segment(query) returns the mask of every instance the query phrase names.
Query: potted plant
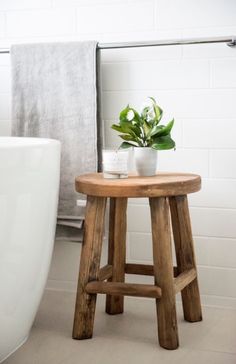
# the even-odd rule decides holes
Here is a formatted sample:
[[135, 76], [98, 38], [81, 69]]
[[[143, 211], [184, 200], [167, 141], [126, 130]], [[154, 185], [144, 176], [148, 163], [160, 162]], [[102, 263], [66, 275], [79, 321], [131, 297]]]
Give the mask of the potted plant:
[[163, 112], [161, 108], [157, 104], [154, 98], [150, 96], [150, 104], [144, 107], [143, 108], [140, 113], [128, 105], [127, 107], [120, 112], [119, 120], [119, 124], [113, 124], [112, 128], [120, 133], [120, 137], [125, 141], [120, 146], [120, 148], [134, 148], [134, 156], [137, 173], [142, 176], [151, 176], [156, 174], [157, 162], [157, 150], [166, 150], [175, 148], [175, 143], [171, 136], [171, 131], [174, 123], [174, 119], [165, 125], [160, 124]]

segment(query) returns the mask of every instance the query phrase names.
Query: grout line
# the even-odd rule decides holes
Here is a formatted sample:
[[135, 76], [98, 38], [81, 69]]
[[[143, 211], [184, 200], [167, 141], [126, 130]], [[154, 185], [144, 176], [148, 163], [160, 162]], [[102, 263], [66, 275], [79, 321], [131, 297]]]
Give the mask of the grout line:
[[[162, 88], [158, 88], [160, 89], [154, 88], [150, 88], [152, 87], [139, 89], [138, 88], [130, 89], [111, 89], [107, 88], [102, 90], [102, 92], [111, 93], [118, 92], [122, 93], [123, 92], [151, 92], [149, 91], [156, 92], [163, 92], [182, 91], [194, 91], [192, 90], [200, 91], [210, 90], [209, 91], [213, 90], [207, 87], [197, 87], [191, 86], [193, 87], [180, 87]], [[236, 88], [236, 87], [233, 89], [234, 91]], [[229, 90], [228, 87], [227, 90]]]
[[230, 240], [235, 241], [236, 239], [236, 237], [225, 236], [221, 236], [207, 235], [195, 235], [196, 238], [207, 238], [214, 239], [223, 240], [227, 239], [225, 240]]
[[[122, 63], [128, 63], [126, 64], [135, 63], [163, 63], [163, 65], [167, 61], [170, 63], [176, 63], [177, 65], [181, 62], [178, 61], [180, 61], [184, 63], [198, 63], [199, 60], [203, 64], [202, 59], [191, 59], [191, 61], [188, 61], [182, 60], [181, 56], [177, 55], [179, 56], [176, 56], [169, 58], [153, 59], [155, 58], [139, 59], [126, 60], [116, 61], [103, 61], [102, 63], [106, 64], [107, 65], [116, 65]], [[206, 65], [209, 63], [207, 59], [203, 61]]]
[[[228, 60], [232, 60], [232, 61], [236, 60], [235, 56], [231, 57], [225, 56], [219, 57], [221, 56], [215, 57], [208, 57], [210, 56], [202, 57], [186, 57], [182, 56], [182, 52], [181, 51], [180, 55], [172, 55], [172, 57], [168, 56], [158, 59], [154, 59], [153, 56], [149, 58], [143, 59], [144, 58], [137, 59], [137, 57], [135, 58], [130, 58], [118, 60], [111, 60], [107, 61], [103, 59], [102, 64], [109, 64], [130, 63], [149, 62], [153, 62], [157, 61], [161, 63], [167, 61], [173, 61], [173, 63], [179, 61], [179, 60], [189, 62], [189, 63], [193, 62], [204, 61], [208, 62], [206, 61]], [[158, 55], [159, 54], [155, 55], [158, 56]]]
[[[196, 90], [196, 92], [203, 91], [210, 91], [209, 94], [209, 95], [213, 92], [211, 91], [216, 91], [218, 92], [227, 90], [228, 91], [234, 91], [236, 87], [222, 88], [216, 87], [218, 88], [211, 89], [206, 87], [200, 88], [201, 87], [195, 88], [197, 87], [193, 88], [187, 87], [185, 88], [168, 88], [164, 89], [162, 88], [158, 89], [158, 88], [153, 89], [147, 88], [149, 89], [123, 89], [105, 90], [101, 90], [105, 93], [106, 92], [112, 92], [110, 93], [117, 92], [121, 92], [119, 93], [126, 92], [136, 92], [142, 94], [142, 93], [150, 90], [155, 91], [161, 91], [165, 93], [174, 91], [178, 91], [182, 90], [184, 91], [189, 90], [191, 91]], [[228, 118], [232, 118], [235, 116], [231, 116]], [[220, 117], [221, 116], [217, 117], [222, 119], [222, 116]], [[209, 118], [214, 118], [214, 116], [213, 116]], [[202, 117], [205, 118], [207, 117]]]
[[158, 17], [157, 13], [158, 15], [157, 10], [157, 0], [153, 0], [153, 17], [154, 31], [157, 31], [158, 27]]
[[236, 237], [224, 237], [214, 236], [200, 235], [194, 234], [193, 236], [194, 240], [196, 238], [207, 238], [211, 239], [226, 240], [235, 241], [235, 245], [236, 243]]
[[[56, 9], [60, 9], [59, 7], [57, 8], [53, 8], [52, 5], [52, 0], [50, 0], [48, 6], [32, 7], [27, 7], [12, 8], [10, 9], [8, 8], [1, 10], [0, 9], [0, 13], [3, 13], [7, 15], [7, 13], [18, 13], [27, 12], [48, 11], [52, 12], [51, 11]], [[72, 7], [68, 7], [67, 5], [66, 9], [70, 9]], [[64, 6], [63, 9], [65, 9]]]
[[[219, 28], [222, 29], [228, 29], [231, 27], [228, 25], [223, 25], [219, 27], [220, 26], [213, 26], [205, 25], [207, 26], [200, 25], [202, 26], [183, 27], [182, 26], [178, 27], [173, 27], [175, 28], [169, 27], [159, 28], [159, 30], [166, 31], [170, 30], [174, 31], [177, 30], [181, 30], [186, 32], [194, 30], [206, 30], [204, 29], [213, 30], [219, 30]], [[181, 39], [184, 39], [183, 33], [181, 36]], [[231, 31], [230, 34], [231, 36]]]
[[[224, 240], [222, 241], [228, 240], [235, 243], [236, 245], [236, 237], [223, 237], [215, 236], [199, 235], [193, 234], [193, 239], [199, 239], [197, 238], [204, 239], [208, 239], [212, 240], [215, 239], [220, 240]], [[150, 238], [152, 234], [151, 231], [146, 232], [134, 231], [128, 230], [128, 233], [131, 234], [142, 235], [146, 235]]]
[[211, 210], [218, 210], [223, 211], [221, 210], [226, 211], [232, 211], [236, 212], [236, 208], [231, 208], [219, 207], [203, 206], [197, 206], [189, 205], [190, 209], [196, 209]]
[[236, 271], [236, 267], [230, 267], [232, 266], [226, 267], [223, 266], [211, 265], [197, 264], [197, 266], [198, 268], [209, 269], [211, 270], [212, 269], [227, 270]]
[[180, 150], [178, 149], [195, 150], [200, 150], [217, 151], [223, 151], [227, 150], [232, 151], [236, 151], [236, 147], [226, 147], [228, 146], [222, 147], [223, 146], [219, 147], [213, 146], [209, 148], [210, 147], [204, 146], [192, 146], [194, 147], [184, 145], [180, 148], [177, 149]]
[[206, 209], [213, 210], [213, 209], [217, 210], [221, 210], [236, 211], [236, 207], [232, 207], [216, 206], [210, 206], [196, 205], [189, 203], [189, 208], [197, 209], [195, 208], [202, 209]]
[[[161, 88], [151, 88], [151, 87], [144, 89], [146, 88], [138, 89], [140, 88], [129, 89], [123, 88], [125, 89], [111, 89], [107, 88], [102, 90], [103, 93], [108, 93], [121, 92], [119, 93], [126, 92], [135, 92], [140, 93], [149, 91], [148, 92], [152, 91], [157, 92], [167, 92], [186, 91], [209, 91], [209, 96], [211, 91], [226, 91], [224, 90], [230, 91], [234, 91], [236, 90], [236, 86], [234, 87], [225, 87], [209, 88], [208, 86], [204, 87], [197, 87], [192, 86], [190, 87], [181, 87]], [[233, 116], [229, 117], [233, 119]], [[215, 116], [211, 117], [209, 118], [215, 118], [213, 117]]]
[[3, 16], [3, 24], [4, 22], [3, 31], [3, 38], [6, 38], [7, 36], [7, 13], [4, 13]]
[[211, 165], [210, 162], [210, 149], [208, 149], [207, 156], [207, 165], [208, 175], [208, 179], [210, 176]]
[[[185, 117], [181, 117], [181, 121], [184, 122], [191, 120], [196, 122], [200, 120], [202, 121], [209, 122], [214, 122], [215, 120], [223, 122], [222, 121], [222, 117], [208, 117], [210, 118], [202, 117], [196, 117], [192, 116], [188, 117], [184, 116]], [[111, 123], [117, 121], [117, 119], [115, 118], [103, 118], [104, 123], [105, 122], [109, 122]], [[235, 117], [225, 117], [224, 120], [224, 122], [230, 121], [234, 121], [235, 123]], [[177, 118], [180, 119], [180, 117]]]
[[214, 89], [213, 84], [213, 64], [212, 60], [209, 60], [209, 88]]
[[127, 255], [126, 259], [128, 260], [132, 259], [130, 258], [131, 256], [131, 251], [130, 236], [130, 235], [128, 230], [126, 234], [126, 238], [127, 242], [126, 240]]
[[200, 238], [210, 238], [214, 239], [213, 238], [217, 239], [221, 239], [225, 240], [223, 239], [232, 240], [236, 240], [236, 237], [225, 236], [221, 236], [207, 235], [194, 235], [195, 237]]
[[[213, 206], [208, 206], [196, 205], [189, 203], [189, 208], [192, 209], [203, 209], [208, 210], [206, 209], [212, 210], [216, 210], [231, 211], [235, 212], [236, 211], [236, 207], [231, 207]], [[130, 199], [129, 201], [129, 206], [136, 207], [141, 207], [145, 206], [146, 207], [148, 206], [148, 202], [138, 203], [140, 202], [132, 202]], [[137, 199], [139, 199], [138, 197]]]
[[[206, 235], [193, 235], [193, 238], [207, 238], [214, 239], [212, 238], [223, 240], [231, 240], [235, 241], [236, 240], [236, 236], [232, 237], [234, 236], [222, 236]], [[147, 235], [152, 233], [149, 231], [137, 231], [128, 229], [127, 231], [131, 234], [140, 234]], [[236, 242], [235, 243], [236, 245]]]

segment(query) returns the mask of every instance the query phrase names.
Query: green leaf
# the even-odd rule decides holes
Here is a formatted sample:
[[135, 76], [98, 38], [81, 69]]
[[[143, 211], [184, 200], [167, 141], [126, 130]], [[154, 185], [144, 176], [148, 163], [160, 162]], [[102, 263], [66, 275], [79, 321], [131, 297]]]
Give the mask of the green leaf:
[[[142, 122], [141, 121], [141, 118], [138, 112], [133, 108], [129, 107], [129, 105], [127, 105], [127, 107], [120, 112], [120, 114], [119, 118], [120, 122], [132, 123], [136, 121], [138, 123]], [[129, 120], [128, 118], [128, 114], [131, 110], [132, 111], [134, 115], [132, 119], [133, 120]]]
[[139, 114], [134, 108], [130, 108], [130, 110], [134, 112], [134, 116], [133, 121], [135, 121], [139, 123], [143, 121], [142, 120]]
[[148, 112], [149, 112], [150, 108], [148, 105], [147, 107], [146, 107], [143, 109], [141, 114], [142, 118], [146, 120]]
[[134, 145], [128, 142], [124, 142], [120, 145], [119, 149], [126, 149], [134, 146]]
[[152, 101], [153, 102], [153, 106], [155, 114], [155, 119], [154, 119], [157, 125], [159, 123], [162, 117], [163, 111], [157, 104], [155, 99], [153, 97], [149, 97]]
[[120, 123], [121, 131], [121, 132], [125, 133], [129, 133], [132, 132], [132, 124], [128, 122], [121, 121]]
[[151, 127], [152, 126], [148, 124], [148, 121], [147, 123], [145, 119], [143, 122], [143, 129], [146, 136], [148, 136], [150, 132]]
[[141, 131], [138, 127], [128, 123], [125, 122], [120, 125], [113, 124], [111, 127], [113, 129], [121, 133], [124, 133], [124, 135], [119, 135], [122, 139], [127, 140], [133, 141], [138, 145], [142, 144], [139, 138]]
[[171, 131], [174, 124], [174, 119], [171, 121], [165, 126], [159, 125], [160, 129], [159, 130], [157, 126], [156, 130], [154, 127], [153, 129], [153, 133], [152, 131], [151, 136], [159, 137], [160, 136], [166, 136], [170, 134], [170, 130]]
[[158, 137], [154, 140], [152, 145], [150, 146], [154, 149], [159, 150], [166, 150], [175, 148], [175, 143], [173, 139], [169, 136], [160, 136], [162, 137]]
[[134, 145], [135, 146], [139, 145], [139, 141], [134, 137], [128, 134], [124, 134], [126, 135], [119, 135], [119, 138], [120, 136], [123, 140], [132, 142]]
[[119, 125], [114, 124], [110, 127], [113, 129], [119, 132], [123, 132], [121, 126]]
[[164, 128], [164, 126], [154, 125], [150, 131], [148, 135], [148, 137], [152, 137], [153, 136], [157, 133]]
[[120, 124], [121, 128], [121, 132], [126, 133], [124, 134], [129, 134], [136, 135], [137, 137], [141, 135], [141, 131], [138, 125], [133, 125], [132, 123], [121, 121]]
[[121, 133], [127, 134], [126, 133], [130, 134], [128, 133], [133, 133], [132, 129], [132, 125], [125, 123], [120, 125], [113, 124], [111, 127], [113, 129]]
[[119, 135], [119, 138], [120, 136], [123, 140], [130, 141], [135, 141], [134, 138], [134, 137], [129, 134], [122, 134], [124, 135]]
[[119, 116], [119, 120], [125, 122], [131, 122], [127, 119], [127, 115], [130, 109], [128, 104], [127, 107], [121, 111]]

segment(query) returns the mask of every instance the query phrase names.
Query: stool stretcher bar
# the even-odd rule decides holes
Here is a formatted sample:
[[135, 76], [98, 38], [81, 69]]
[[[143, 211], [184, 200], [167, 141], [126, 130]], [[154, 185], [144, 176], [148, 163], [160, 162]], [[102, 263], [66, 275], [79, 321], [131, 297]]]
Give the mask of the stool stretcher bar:
[[155, 285], [139, 284], [128, 283], [112, 282], [91, 281], [86, 285], [85, 289], [88, 294], [98, 294], [96, 293], [103, 294], [116, 295], [141, 297], [156, 298], [156, 299], [161, 297], [161, 288]]
[[108, 279], [112, 277], [112, 265], [105, 265], [104, 267], [100, 268], [98, 275], [98, 279], [99, 281], [103, 281]]
[[197, 277], [197, 273], [195, 268], [191, 268], [193, 269], [189, 269], [179, 274], [174, 280], [175, 293], [177, 293], [181, 291], [187, 286]]
[[[128, 274], [141, 275], [154, 276], [154, 269], [153, 265], [139, 264], [132, 264], [129, 263], [125, 264], [125, 273]], [[177, 277], [178, 273], [178, 271], [177, 267], [173, 267], [173, 271], [174, 277]]]
[[[161, 290], [158, 286], [138, 284], [113, 282], [106, 282], [102, 283], [102, 281], [106, 280], [112, 277], [112, 265], [106, 265], [99, 270], [98, 281], [92, 281], [87, 284], [86, 289], [87, 293], [101, 293], [115, 295], [133, 295], [141, 297], [147, 297], [158, 298], [158, 294], [161, 298]], [[173, 267], [174, 282], [175, 292], [176, 294], [181, 291], [193, 281], [197, 277], [197, 273], [195, 268], [187, 269], [182, 273], [178, 274], [177, 267]], [[130, 274], [154, 276], [154, 270], [153, 265], [135, 264], [125, 264], [125, 273]]]

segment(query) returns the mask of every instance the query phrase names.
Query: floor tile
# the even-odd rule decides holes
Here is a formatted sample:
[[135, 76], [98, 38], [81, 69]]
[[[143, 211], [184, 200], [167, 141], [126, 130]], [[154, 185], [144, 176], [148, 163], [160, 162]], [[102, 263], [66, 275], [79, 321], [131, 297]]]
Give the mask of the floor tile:
[[93, 340], [74, 341], [71, 337], [75, 299], [75, 294], [57, 291], [46, 291], [44, 296], [28, 341], [16, 352], [3, 363], [6, 364], [111, 364], [123, 364], [130, 363], [141, 364], [145, 363], [152, 364], [160, 363], [165, 364], [236, 364], [236, 310], [230, 310], [214, 308], [203, 308], [204, 320], [198, 323], [188, 323], [183, 320], [181, 304], [178, 304], [178, 318], [180, 342], [180, 349], [172, 351], [164, 350], [158, 346], [155, 304], [153, 300], [130, 298], [126, 298], [124, 315], [110, 316], [104, 312], [105, 297], [99, 295], [98, 299]]

